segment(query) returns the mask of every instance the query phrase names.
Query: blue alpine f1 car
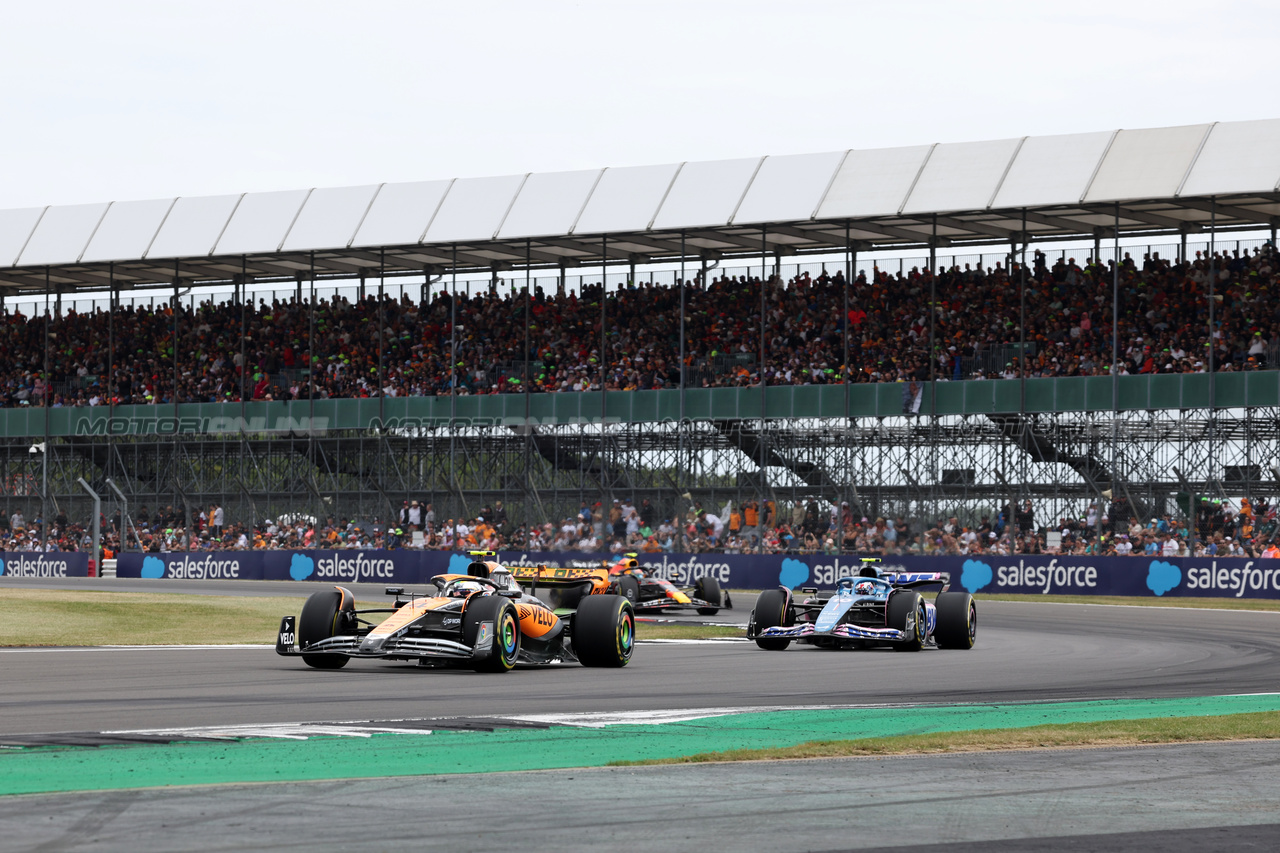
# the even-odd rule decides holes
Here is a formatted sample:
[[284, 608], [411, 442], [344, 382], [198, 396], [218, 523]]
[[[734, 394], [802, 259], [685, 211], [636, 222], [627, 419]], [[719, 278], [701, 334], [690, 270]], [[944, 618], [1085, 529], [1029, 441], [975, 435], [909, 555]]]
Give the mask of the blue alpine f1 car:
[[[867, 564], [858, 577], [840, 579], [834, 592], [823, 596], [816, 588], [801, 588], [802, 600], [797, 601], [788, 587], [764, 591], [759, 596], [748, 623], [747, 634], [762, 650], [785, 650], [793, 641], [825, 648], [851, 648], [888, 647], [901, 651], [918, 651], [930, 644], [942, 649], [970, 649], [976, 638], [976, 604], [969, 593], [949, 591], [950, 576], [945, 572], [929, 573], [882, 572]], [[917, 587], [942, 587], [933, 601], [926, 600]]]

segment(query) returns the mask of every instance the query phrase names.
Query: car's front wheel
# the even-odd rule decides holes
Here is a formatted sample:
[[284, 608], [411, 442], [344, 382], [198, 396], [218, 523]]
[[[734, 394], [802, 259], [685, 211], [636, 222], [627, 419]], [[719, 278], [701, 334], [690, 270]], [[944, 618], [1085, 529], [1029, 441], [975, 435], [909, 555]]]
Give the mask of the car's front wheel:
[[463, 642], [473, 647], [479, 642], [482, 623], [491, 623], [493, 632], [491, 653], [486, 657], [473, 660], [472, 667], [479, 672], [506, 672], [511, 670], [519, 658], [521, 643], [521, 636], [515, 607], [507, 598], [496, 595], [474, 597], [468, 604], [463, 617]]
[[[789, 623], [788, 614], [788, 595], [783, 589], [764, 590], [758, 597], [752, 617], [757, 634], [771, 627], [785, 626]], [[790, 644], [790, 639], [757, 636], [755, 641], [759, 648], [767, 650], [785, 650]]]
[[896, 651], [920, 651], [924, 646], [927, 629], [927, 618], [924, 597], [914, 590], [895, 590], [890, 596], [887, 606], [887, 621], [889, 627], [904, 631], [906, 638], [894, 645]]
[[722, 594], [718, 579], [711, 577], [702, 577], [695, 582], [695, 596], [713, 606], [696, 608], [699, 615], [715, 615], [720, 608], [722, 601]]
[[298, 624], [298, 640], [300, 648], [304, 651], [303, 660], [310, 667], [321, 669], [336, 669], [344, 667], [350, 659], [345, 655], [320, 653], [306, 655], [305, 650], [309, 645], [342, 633], [350, 628], [354, 618], [354, 597], [350, 591], [340, 587], [318, 591], [309, 596], [302, 609]]
[[616, 593], [630, 601], [633, 607], [638, 605], [640, 596], [640, 589], [638, 581], [634, 577], [628, 576], [621, 576], [616, 583]]

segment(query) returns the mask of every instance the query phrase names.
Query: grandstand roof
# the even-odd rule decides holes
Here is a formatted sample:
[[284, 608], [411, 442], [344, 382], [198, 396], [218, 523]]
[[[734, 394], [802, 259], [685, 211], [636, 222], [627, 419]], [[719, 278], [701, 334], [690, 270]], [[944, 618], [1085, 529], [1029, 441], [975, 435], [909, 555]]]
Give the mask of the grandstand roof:
[[1030, 240], [1110, 236], [1119, 203], [1121, 233], [1197, 232], [1207, 227], [1214, 197], [1219, 229], [1274, 227], [1280, 219], [1280, 119], [1168, 127], [592, 170], [0, 210], [0, 280], [8, 289], [44, 291], [46, 278], [60, 290], [105, 288], [110, 272], [123, 287], [160, 283], [225, 281], [243, 272], [257, 279], [291, 280], [314, 267], [321, 276], [375, 275], [383, 262], [388, 275], [435, 273], [457, 261], [462, 269], [524, 265], [527, 247], [535, 265], [598, 264], [603, 249], [611, 260], [647, 262], [679, 257], [683, 233], [689, 255], [759, 255], [764, 239], [770, 251], [791, 254], [843, 251], [848, 237], [861, 246], [926, 245], [935, 233], [940, 247], [1018, 239], [1024, 210]]

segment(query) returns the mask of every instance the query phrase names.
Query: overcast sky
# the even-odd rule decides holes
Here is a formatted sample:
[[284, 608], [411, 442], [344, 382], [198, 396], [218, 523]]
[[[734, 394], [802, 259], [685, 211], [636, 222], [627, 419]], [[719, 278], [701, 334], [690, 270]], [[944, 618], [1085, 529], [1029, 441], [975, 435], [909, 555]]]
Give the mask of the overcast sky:
[[569, 2], [384, 2], [263, 0], [62, 2], [5, 0], [0, 78], [0, 208], [512, 173], [971, 140], [1092, 130], [1280, 117], [1274, 74], [1280, 6], [1275, 0], [1007, 2], [797, 2], [669, 0]]

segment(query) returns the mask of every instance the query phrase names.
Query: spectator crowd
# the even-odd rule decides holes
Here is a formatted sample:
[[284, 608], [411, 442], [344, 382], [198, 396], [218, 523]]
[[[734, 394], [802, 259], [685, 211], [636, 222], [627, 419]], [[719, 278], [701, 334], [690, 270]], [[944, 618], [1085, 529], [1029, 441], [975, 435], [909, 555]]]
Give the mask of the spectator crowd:
[[[1125, 511], [1122, 503], [1090, 504], [1083, 516], [1037, 525], [1030, 500], [965, 525], [956, 516], [921, 527], [904, 518], [858, 516], [847, 504], [821, 506], [815, 501], [790, 505], [753, 501], [707, 509], [695, 500], [677, 514], [664, 517], [645, 501], [614, 500], [608, 508], [583, 501], [577, 515], [526, 527], [511, 519], [501, 501], [483, 507], [473, 518], [439, 517], [431, 502], [407, 501], [391, 521], [319, 520], [298, 512], [254, 525], [228, 524], [222, 506], [212, 505], [189, 516], [181, 507], [166, 506], [153, 513], [142, 505], [131, 519], [101, 519], [107, 557], [121, 550], [174, 551], [418, 548], [449, 551], [486, 550], [676, 553], [854, 554], [891, 556], [896, 554], [971, 555], [1048, 554], [1280, 558], [1278, 508], [1244, 499], [1237, 503], [1200, 501], [1194, 534], [1186, 517], [1162, 513], [1144, 521]], [[44, 537], [40, 518], [28, 521], [18, 512], [0, 514], [0, 551], [57, 551], [88, 549], [89, 533], [59, 510]]]
[[[177, 308], [176, 326], [172, 307], [129, 307], [49, 317], [46, 375], [46, 319], [9, 311], [0, 320], [0, 406], [84, 406], [197, 402], [538, 392], [655, 389], [680, 383], [682, 289], [684, 294], [685, 384], [706, 387], [759, 384], [813, 384], [1011, 377], [1103, 375], [1111, 372], [1113, 266], [1063, 257], [1052, 263], [1037, 251], [1024, 275], [1018, 266], [889, 272], [876, 267], [847, 284], [842, 272], [765, 282], [763, 334], [760, 280], [734, 276], [676, 286], [633, 283], [603, 296], [600, 284], [558, 294], [489, 291], [468, 296], [437, 290], [420, 303], [404, 297], [260, 302], [256, 307], [227, 302]], [[1274, 246], [1172, 262], [1156, 254], [1119, 262], [1117, 371], [1123, 374], [1273, 369], [1271, 344], [1280, 340], [1280, 287]], [[1025, 360], [1011, 347], [1026, 338]], [[1213, 330], [1209, 329], [1211, 275]]]

